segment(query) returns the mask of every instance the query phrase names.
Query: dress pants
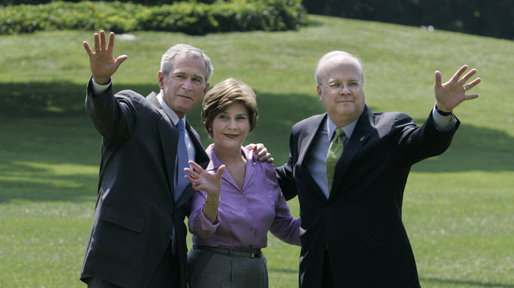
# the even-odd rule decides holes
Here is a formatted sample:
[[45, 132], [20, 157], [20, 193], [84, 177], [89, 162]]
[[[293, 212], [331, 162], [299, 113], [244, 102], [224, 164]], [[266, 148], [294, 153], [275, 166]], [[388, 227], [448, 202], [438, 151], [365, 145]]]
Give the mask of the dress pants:
[[326, 249], [324, 254], [323, 271], [323, 276], [321, 288], [335, 288], [334, 280], [333, 279], [332, 272], [329, 259], [329, 254], [327, 250]]
[[107, 282], [102, 280], [95, 277], [93, 277], [88, 279], [88, 288], [121, 288], [121, 287]]
[[206, 250], [193, 248], [188, 255], [189, 288], [268, 288], [268, 275], [266, 259], [262, 256], [253, 258], [238, 256], [233, 256], [223, 255]]

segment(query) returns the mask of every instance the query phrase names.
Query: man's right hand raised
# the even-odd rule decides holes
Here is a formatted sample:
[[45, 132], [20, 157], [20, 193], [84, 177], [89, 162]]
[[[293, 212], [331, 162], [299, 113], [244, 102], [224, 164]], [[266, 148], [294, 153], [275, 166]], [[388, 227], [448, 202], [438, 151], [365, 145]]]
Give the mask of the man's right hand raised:
[[110, 31], [109, 37], [109, 41], [107, 44], [105, 32], [102, 29], [100, 32], [94, 34], [94, 52], [86, 41], [82, 42], [84, 47], [89, 56], [91, 73], [94, 81], [99, 84], [108, 84], [112, 75], [116, 72], [119, 67], [128, 57], [127, 55], [121, 55], [114, 59], [114, 33]]

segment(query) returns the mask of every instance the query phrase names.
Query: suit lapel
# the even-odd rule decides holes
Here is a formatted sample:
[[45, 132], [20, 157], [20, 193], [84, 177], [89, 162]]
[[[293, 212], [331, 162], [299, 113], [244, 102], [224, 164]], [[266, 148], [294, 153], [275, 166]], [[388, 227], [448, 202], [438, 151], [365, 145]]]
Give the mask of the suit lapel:
[[[195, 130], [190, 126], [189, 122], [186, 121], [186, 129], [195, 148], [196, 154], [194, 158], [196, 163], [198, 163], [201, 167], [205, 169], [209, 162], [209, 158], [205, 152], [200, 140], [199, 136]], [[190, 183], [185, 190], [176, 203], [176, 207], [179, 207], [183, 205], [188, 203], [192, 196], [194, 192]]]
[[300, 151], [298, 151], [299, 154], [298, 161], [297, 161], [300, 166], [305, 167], [304, 165], [305, 158], [312, 145], [314, 139], [320, 129], [322, 129], [322, 124], [326, 123], [327, 113], [319, 115], [312, 120], [314, 121], [309, 121], [307, 126], [304, 131], [308, 131], [302, 136], [298, 138], [299, 144], [298, 144]]
[[190, 138], [195, 148], [196, 153], [195, 158], [195, 162], [199, 164], [202, 168], [206, 168], [210, 160], [204, 149], [204, 148], [201, 143], [200, 138], [198, 134], [189, 123], [190, 122], [186, 122], [186, 128], [188, 132], [188, 133], [191, 137]]
[[166, 168], [169, 191], [170, 200], [175, 206], [172, 196], [171, 191], [174, 191], [174, 179], [175, 175], [177, 143], [178, 135], [178, 131], [173, 124], [165, 112], [162, 108], [154, 92], [152, 92], [147, 98], [151, 104], [155, 107], [157, 112], [159, 113], [161, 117], [158, 123], [159, 137], [164, 157], [164, 164]]
[[174, 181], [175, 175], [177, 143], [178, 135], [178, 129], [172, 126], [172, 124], [167, 116], [160, 119], [159, 124], [159, 128], [161, 144], [163, 151], [167, 174], [168, 174], [169, 183], [170, 187], [174, 187]]
[[301, 129], [303, 131], [307, 131], [303, 134], [299, 135], [298, 142], [298, 159], [297, 164], [303, 176], [312, 188], [313, 193], [317, 194], [318, 197], [324, 201], [328, 200], [327, 199], [321, 188], [318, 186], [317, 182], [313, 179], [311, 174], [308, 169], [306, 163], [304, 163], [308, 154], [312, 147], [315, 138], [326, 123], [327, 115], [325, 112], [325, 114], [315, 115], [311, 120], [306, 123], [306, 127]]

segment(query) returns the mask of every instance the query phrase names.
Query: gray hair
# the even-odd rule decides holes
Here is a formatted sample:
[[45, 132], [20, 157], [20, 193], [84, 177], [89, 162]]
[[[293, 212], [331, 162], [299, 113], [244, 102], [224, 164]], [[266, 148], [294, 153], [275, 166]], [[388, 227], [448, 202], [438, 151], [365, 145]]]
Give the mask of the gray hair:
[[214, 69], [210, 58], [205, 54], [203, 50], [186, 44], [176, 44], [167, 50], [163, 55], [161, 61], [160, 67], [160, 71], [167, 77], [173, 68], [175, 56], [182, 54], [193, 57], [203, 59], [205, 63], [205, 81], [208, 82], [212, 75]]
[[361, 60], [356, 56], [344, 51], [333, 51], [326, 53], [318, 62], [315, 72], [315, 79], [317, 84], [321, 86], [321, 70], [326, 61], [330, 59], [330, 58], [339, 57], [347, 57], [353, 59], [356, 63], [360, 69], [361, 73], [361, 82], [364, 82], [364, 73]]

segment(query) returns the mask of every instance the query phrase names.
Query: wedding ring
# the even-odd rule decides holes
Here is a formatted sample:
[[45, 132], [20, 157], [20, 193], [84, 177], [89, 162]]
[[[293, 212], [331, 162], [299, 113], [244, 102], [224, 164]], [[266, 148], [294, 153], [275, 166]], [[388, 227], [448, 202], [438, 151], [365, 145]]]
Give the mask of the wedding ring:
[[464, 90], [465, 91], [469, 90], [467, 89], [467, 85], [463, 85], [462, 87]]

